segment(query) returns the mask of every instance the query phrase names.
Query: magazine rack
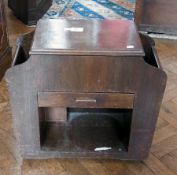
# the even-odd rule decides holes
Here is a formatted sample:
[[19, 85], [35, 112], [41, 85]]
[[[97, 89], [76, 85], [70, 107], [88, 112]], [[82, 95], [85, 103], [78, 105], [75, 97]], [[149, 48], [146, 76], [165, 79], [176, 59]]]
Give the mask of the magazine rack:
[[17, 49], [13, 64], [6, 74], [6, 78], [9, 89], [15, 131], [23, 158], [44, 158], [65, 157], [70, 158], [75, 157], [141, 160], [146, 158], [149, 152], [162, 99], [166, 83], [166, 75], [162, 69], [155, 50], [155, 45], [152, 39], [146, 36], [138, 34], [133, 22], [115, 20], [109, 21], [64, 20], [39, 20], [35, 34], [31, 33], [23, 36], [17, 41]]

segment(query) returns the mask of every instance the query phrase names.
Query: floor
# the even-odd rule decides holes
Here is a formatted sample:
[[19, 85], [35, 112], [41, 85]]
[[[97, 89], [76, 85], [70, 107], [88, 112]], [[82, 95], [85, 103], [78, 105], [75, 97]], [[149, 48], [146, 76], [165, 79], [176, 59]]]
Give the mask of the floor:
[[[109, 175], [107, 174], [116, 175], [173, 175], [177, 174], [177, 41], [173, 40], [169, 40], [155, 39], [158, 53], [163, 66], [168, 76], [167, 88], [166, 89], [165, 94], [161, 108], [152, 147], [148, 159], [142, 162], [121, 161], [107, 160], [95, 160], [63, 159], [35, 160], [26, 160], [22, 162], [17, 150], [16, 140], [13, 133], [11, 116], [6, 85], [4, 79], [0, 84], [0, 175], [99, 175]], [[29, 28], [24, 25], [14, 17], [10, 10], [7, 9], [8, 23], [10, 42], [11, 46], [13, 46], [13, 52], [15, 49], [15, 39], [21, 34], [35, 29], [33, 28]]]

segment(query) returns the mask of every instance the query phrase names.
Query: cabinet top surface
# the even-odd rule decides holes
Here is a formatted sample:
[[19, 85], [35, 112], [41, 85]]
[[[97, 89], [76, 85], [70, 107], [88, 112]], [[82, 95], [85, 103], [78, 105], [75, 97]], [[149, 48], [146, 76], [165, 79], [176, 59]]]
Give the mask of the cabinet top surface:
[[106, 55], [121, 56], [125, 55], [138, 56], [144, 56], [144, 53], [139, 36], [135, 26], [134, 22], [126, 20], [105, 20], [101, 21], [97, 20], [77, 20], [55, 19], [51, 19], [47, 20], [41, 20], [38, 22], [34, 37], [33, 43], [31, 49], [30, 54], [43, 54], [76, 55]]

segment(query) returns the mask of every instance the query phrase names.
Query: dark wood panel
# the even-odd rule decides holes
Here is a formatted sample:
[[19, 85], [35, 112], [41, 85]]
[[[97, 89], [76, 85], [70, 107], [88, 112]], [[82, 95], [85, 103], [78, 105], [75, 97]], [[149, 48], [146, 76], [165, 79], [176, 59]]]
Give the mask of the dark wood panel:
[[1, 56], [3, 55], [5, 50], [8, 46], [8, 41], [7, 37], [6, 24], [5, 17], [4, 4], [2, 0], [0, 0], [0, 56]]
[[6, 71], [10, 66], [12, 59], [12, 55], [11, 48], [8, 48], [2, 57], [1, 56], [0, 63], [0, 81], [2, 79]]
[[73, 93], [69, 92], [65, 93], [59, 92], [39, 92], [38, 95], [38, 103], [39, 107], [56, 107], [54, 106], [63, 107], [78, 107], [82, 108], [86, 107], [91, 108], [133, 108], [134, 94], [130, 94], [112, 93]]
[[5, 15], [4, 3], [3, 0], [0, 0], [0, 79], [2, 78], [6, 70], [10, 65], [11, 59], [11, 48], [10, 50], [8, 42], [7, 29]]
[[31, 25], [32, 25], [36, 24], [37, 20], [41, 18], [45, 13], [51, 5], [52, 1], [53, 0], [8, 0], [8, 4], [9, 6], [13, 11], [16, 16], [26, 24]]
[[[120, 159], [142, 160], [146, 158], [149, 152], [162, 98], [166, 83], [166, 75], [157, 62], [156, 52], [154, 52], [154, 42], [149, 38], [141, 35], [143, 46], [146, 53], [146, 57], [140, 56], [129, 56], [109, 55], [103, 56], [104, 51], [100, 51], [100, 55], [95, 56], [91, 55], [84, 56], [79, 54], [79, 47], [78, 50], [78, 55], [64, 55], [60, 54], [52, 55], [50, 53], [45, 55], [35, 54], [26, 59], [24, 55], [19, 54], [19, 50], [17, 50], [16, 64], [20, 60], [21, 65], [17, 66], [15, 63], [13, 68], [8, 70], [6, 77], [8, 84], [11, 100], [12, 110], [17, 136], [20, 146], [20, 150], [24, 158], [63, 157], [111, 158]], [[85, 152], [76, 150], [77, 147], [72, 147], [75, 151], [70, 151], [64, 148], [63, 144], [57, 144], [61, 141], [70, 147], [67, 141], [67, 129], [71, 129], [66, 127], [65, 130], [59, 130], [58, 124], [64, 122], [58, 122], [57, 125], [41, 120], [46, 117], [39, 116], [39, 109], [41, 109], [38, 104], [38, 92], [53, 92], [57, 93], [62, 92], [75, 94], [79, 93], [87, 95], [91, 93], [113, 93], [135, 94], [133, 106], [133, 110], [131, 110], [131, 120], [130, 135], [128, 145], [124, 141], [125, 150], [121, 149], [116, 152], [93, 152], [93, 146], [87, 149], [84, 145], [87, 142], [83, 141], [80, 146], [86, 150]], [[96, 111], [94, 107], [95, 113], [95, 117], [89, 115], [88, 118], [92, 117], [93, 121], [97, 117], [98, 121], [93, 122], [96, 124], [102, 124], [100, 117], [105, 117]], [[55, 93], [50, 100], [46, 99], [48, 104], [56, 100], [55, 105], [60, 104]], [[84, 132], [78, 132], [76, 127], [76, 133], [83, 134], [80, 138], [86, 138], [88, 129]], [[88, 137], [96, 136], [98, 133], [90, 128], [91, 133]], [[70, 98], [72, 99], [72, 95], [68, 94], [62, 104]], [[70, 112], [79, 112], [74, 108], [69, 108]], [[87, 112], [94, 109], [87, 106]], [[84, 117], [77, 117], [81, 123]], [[120, 109], [116, 107], [117, 113], [121, 113]], [[99, 103], [106, 104], [107, 102], [103, 100]], [[111, 127], [116, 123], [110, 121]], [[114, 136], [111, 133], [117, 134], [111, 131], [109, 136]], [[105, 122], [110, 119], [113, 117], [108, 117]], [[56, 139], [51, 139], [52, 134]], [[77, 134], [75, 138], [74, 141], [77, 141]], [[101, 127], [99, 131], [103, 134]], [[124, 130], [118, 133], [125, 133]], [[117, 141], [117, 138], [110, 140]], [[79, 97], [79, 101], [84, 99]], [[124, 117], [126, 113], [122, 111]], [[45, 106], [42, 110], [46, 111]], [[51, 113], [46, 114], [50, 117]], [[75, 117], [72, 114], [70, 118]], [[103, 146], [101, 143], [97, 146]], [[97, 142], [98, 137], [94, 140]], [[41, 139], [45, 141], [41, 143]], [[96, 97], [91, 95], [91, 98]], [[106, 109], [101, 107], [101, 110]], [[106, 136], [108, 141], [109, 137]], [[23, 49], [23, 45], [20, 47]], [[75, 119], [70, 121], [76, 121]], [[62, 138], [64, 135], [64, 141]], [[56, 26], [60, 28], [61, 26]]]
[[175, 0], [165, 1], [167, 0], [137, 0], [136, 14], [136, 18], [135, 19], [138, 25], [139, 25], [139, 29], [145, 31], [149, 32], [162, 33], [173, 34], [177, 34], [177, 23], [176, 19], [177, 13], [177, 1]]
[[56, 107], [50, 107], [52, 108], [44, 107], [46, 108], [41, 108], [39, 109], [40, 121], [53, 122], [66, 122], [67, 120], [67, 110], [66, 108]]
[[[34, 40], [30, 53], [33, 54], [54, 54], [61, 55], [65, 54], [70, 55], [114, 55], [118, 56], [123, 55], [128, 56], [126, 55], [136, 56], [134, 55], [144, 56], [144, 54], [138, 33], [137, 33], [135, 25], [132, 21], [118, 20], [105, 20], [101, 23], [95, 20], [79, 20], [79, 22], [76, 20], [71, 20], [59, 19], [61, 20], [54, 19], [49, 20], [39, 20], [35, 33]], [[60, 25], [60, 32], [55, 29]]]

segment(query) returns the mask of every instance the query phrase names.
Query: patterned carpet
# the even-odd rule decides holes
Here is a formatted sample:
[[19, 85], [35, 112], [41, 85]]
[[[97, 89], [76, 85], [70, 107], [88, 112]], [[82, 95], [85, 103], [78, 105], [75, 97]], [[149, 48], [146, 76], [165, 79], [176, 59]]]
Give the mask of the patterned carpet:
[[124, 19], [133, 20], [134, 18], [135, 4], [135, 0], [53, 0], [53, 4], [51, 7], [44, 16], [43, 18], [57, 18], [61, 17], [72, 18], [76, 18], [78, 19], [83, 18], [88, 19], [92, 18], [97, 19]]

